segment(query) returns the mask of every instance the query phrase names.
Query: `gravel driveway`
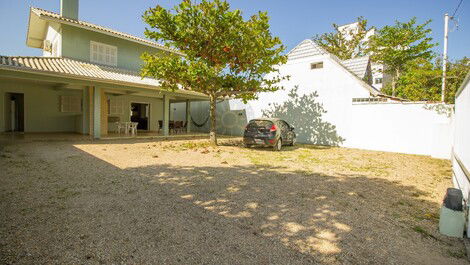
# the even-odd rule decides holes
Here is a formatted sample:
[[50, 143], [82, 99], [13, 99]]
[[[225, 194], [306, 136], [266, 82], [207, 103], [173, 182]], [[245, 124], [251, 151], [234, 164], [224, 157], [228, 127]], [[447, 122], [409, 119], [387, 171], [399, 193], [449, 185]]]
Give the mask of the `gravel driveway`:
[[326, 148], [311, 146], [297, 146], [281, 152], [241, 148], [236, 140], [226, 140], [217, 148], [209, 147], [205, 141], [115, 141], [89, 142], [14, 142], [0, 144], [0, 264], [226, 264], [467, 264], [462, 241], [439, 236], [437, 229], [439, 205], [446, 187], [451, 185], [449, 161], [417, 156], [339, 148]]

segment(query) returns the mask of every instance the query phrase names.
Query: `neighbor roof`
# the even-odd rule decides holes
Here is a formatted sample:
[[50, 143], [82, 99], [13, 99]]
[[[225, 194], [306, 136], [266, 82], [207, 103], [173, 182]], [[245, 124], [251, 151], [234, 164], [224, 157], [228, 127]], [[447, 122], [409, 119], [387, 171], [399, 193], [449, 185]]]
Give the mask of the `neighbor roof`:
[[[12, 70], [16, 71], [47, 74], [52, 75], [59, 75], [65, 77], [77, 78], [84, 80], [107, 82], [115, 83], [132, 86], [144, 86], [151, 89], [158, 89], [160, 82], [155, 79], [146, 77], [142, 78], [138, 72], [112, 67], [84, 62], [67, 58], [52, 57], [0, 56], [0, 69]], [[198, 96], [204, 96], [203, 94], [186, 90], [178, 90], [177, 93], [181, 93]]]
[[342, 65], [343, 65], [349, 70], [353, 73], [360, 78], [364, 78], [366, 76], [368, 67], [369, 65], [369, 57], [367, 56], [363, 56], [365, 57], [360, 57], [341, 61]]
[[157, 48], [171, 52], [175, 53], [182, 54], [182, 53], [174, 49], [169, 48], [165, 46], [149, 40], [125, 33], [121, 32], [101, 26], [80, 20], [76, 20], [64, 17], [59, 14], [49, 11], [34, 7], [31, 7], [31, 13], [36, 15], [40, 18], [46, 20], [55, 21], [60, 23], [67, 24], [84, 28], [91, 30], [100, 32], [114, 36], [120, 38], [126, 39], [137, 42], [141, 44]]

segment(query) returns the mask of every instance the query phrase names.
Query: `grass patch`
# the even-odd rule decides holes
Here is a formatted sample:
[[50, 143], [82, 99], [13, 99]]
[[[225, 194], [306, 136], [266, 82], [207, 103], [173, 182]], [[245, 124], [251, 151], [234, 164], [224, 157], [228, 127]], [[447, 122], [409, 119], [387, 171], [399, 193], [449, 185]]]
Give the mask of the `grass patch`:
[[460, 251], [447, 250], [447, 255], [454, 258], [461, 259], [466, 257], [467, 256], [465, 251], [460, 250]]
[[162, 148], [164, 150], [168, 150], [180, 152], [182, 151], [191, 150], [206, 149], [213, 146], [207, 141], [186, 141], [188, 142], [163, 145]]
[[415, 225], [413, 228], [414, 231], [420, 234], [425, 237], [431, 238], [435, 240], [440, 241], [440, 240], [426, 230], [422, 227], [418, 225]]

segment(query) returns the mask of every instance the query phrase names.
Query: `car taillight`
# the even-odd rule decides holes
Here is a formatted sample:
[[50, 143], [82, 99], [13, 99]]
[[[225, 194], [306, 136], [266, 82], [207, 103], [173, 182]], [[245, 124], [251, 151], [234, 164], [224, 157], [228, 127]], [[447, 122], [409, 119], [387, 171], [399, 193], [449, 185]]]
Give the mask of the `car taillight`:
[[270, 132], [275, 132], [277, 129], [277, 127], [273, 124], [270, 129]]

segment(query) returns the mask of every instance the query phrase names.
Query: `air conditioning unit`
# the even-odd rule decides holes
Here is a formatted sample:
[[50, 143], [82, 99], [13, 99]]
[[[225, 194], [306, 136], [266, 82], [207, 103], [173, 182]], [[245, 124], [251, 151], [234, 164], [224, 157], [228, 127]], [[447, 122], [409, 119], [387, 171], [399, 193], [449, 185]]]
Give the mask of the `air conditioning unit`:
[[43, 50], [48, 52], [52, 52], [52, 44], [50, 40], [44, 40], [43, 43]]

